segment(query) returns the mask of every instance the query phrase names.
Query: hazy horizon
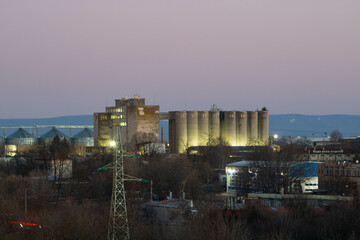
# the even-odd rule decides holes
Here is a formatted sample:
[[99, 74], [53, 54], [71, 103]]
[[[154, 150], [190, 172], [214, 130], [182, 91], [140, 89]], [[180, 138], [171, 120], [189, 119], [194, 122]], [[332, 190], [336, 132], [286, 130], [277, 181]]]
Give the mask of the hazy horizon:
[[114, 99], [139, 94], [146, 99], [147, 104], [159, 104], [161, 112], [176, 110], [208, 110], [213, 103], [225, 110], [256, 110], [266, 106], [272, 114], [286, 114], [290, 112], [308, 115], [328, 115], [333, 114], [360, 115], [360, 108], [354, 105], [360, 100], [358, 92], [360, 88], [360, 1], [354, 0], [344, 1], [328, 0], [291, 2], [278, 0], [270, 1], [209, 0], [181, 1], [154, 0], [149, 2], [80, 0], [76, 1], [35, 0], [26, 2], [14, 0], [0, 2], [0, 72], [1, 86], [0, 103], [0, 119], [29, 118], [46, 118], [58, 116], [85, 115], [104, 111], [106, 106], [114, 105]]

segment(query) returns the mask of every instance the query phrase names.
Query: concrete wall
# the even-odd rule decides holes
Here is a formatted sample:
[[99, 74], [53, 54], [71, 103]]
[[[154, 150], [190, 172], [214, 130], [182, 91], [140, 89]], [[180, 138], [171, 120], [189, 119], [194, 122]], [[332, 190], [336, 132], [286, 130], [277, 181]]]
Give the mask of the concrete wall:
[[112, 131], [111, 114], [109, 113], [94, 113], [94, 142], [95, 146], [102, 146], [100, 147], [108, 146], [112, 138]]

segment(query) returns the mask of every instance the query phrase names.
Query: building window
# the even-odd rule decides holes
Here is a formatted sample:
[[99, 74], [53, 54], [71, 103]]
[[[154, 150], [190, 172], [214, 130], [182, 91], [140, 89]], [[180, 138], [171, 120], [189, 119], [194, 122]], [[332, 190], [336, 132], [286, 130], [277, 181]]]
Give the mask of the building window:
[[350, 168], [346, 168], [346, 176], [349, 177], [351, 176], [351, 169]]
[[356, 177], [356, 168], [352, 168], [352, 176], [355, 177]]
[[329, 175], [329, 171], [327, 165], [325, 168], [325, 176], [328, 176]]
[[360, 168], [358, 168], [358, 177], [360, 177]]
[[333, 176], [333, 171], [334, 173], [333, 167], [330, 167], [330, 171], [329, 175], [332, 176]]
[[339, 176], [339, 167], [337, 166], [335, 170], [335, 176]]
[[345, 176], [345, 171], [343, 166], [341, 169], [341, 176]]

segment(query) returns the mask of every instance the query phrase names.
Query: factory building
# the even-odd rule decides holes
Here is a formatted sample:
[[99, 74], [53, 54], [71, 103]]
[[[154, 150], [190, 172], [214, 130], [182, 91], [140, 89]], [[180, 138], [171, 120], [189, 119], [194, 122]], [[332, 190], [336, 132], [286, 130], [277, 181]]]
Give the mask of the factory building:
[[188, 147], [195, 146], [205, 146], [210, 143], [214, 142], [220, 138], [232, 146], [266, 145], [269, 137], [269, 112], [265, 109], [258, 111], [219, 111], [215, 109], [211, 111], [178, 111], [166, 113], [161, 115], [161, 119], [169, 119], [169, 132], [170, 152], [175, 153], [184, 153]]
[[94, 145], [96, 146], [103, 147], [110, 146], [110, 143], [118, 138], [118, 132], [120, 132], [123, 143], [130, 142], [136, 134], [151, 134], [158, 143], [159, 137], [159, 105], [145, 105], [145, 99], [135, 94], [133, 98], [129, 99], [125, 98], [115, 100], [115, 106], [106, 107], [106, 112], [94, 113]]

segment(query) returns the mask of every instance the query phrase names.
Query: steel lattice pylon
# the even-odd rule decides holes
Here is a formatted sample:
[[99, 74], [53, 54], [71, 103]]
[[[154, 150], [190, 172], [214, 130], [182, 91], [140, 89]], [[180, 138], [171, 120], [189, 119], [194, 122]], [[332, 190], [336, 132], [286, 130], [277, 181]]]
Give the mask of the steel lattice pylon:
[[130, 239], [129, 229], [127, 215], [127, 210], [126, 203], [124, 182], [125, 178], [123, 164], [123, 160], [124, 154], [123, 147], [121, 139], [120, 130], [120, 126], [118, 129], [118, 139], [116, 145], [113, 164], [113, 189], [112, 193], [110, 210], [108, 232], [108, 239], [111, 240]]

